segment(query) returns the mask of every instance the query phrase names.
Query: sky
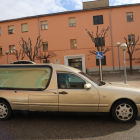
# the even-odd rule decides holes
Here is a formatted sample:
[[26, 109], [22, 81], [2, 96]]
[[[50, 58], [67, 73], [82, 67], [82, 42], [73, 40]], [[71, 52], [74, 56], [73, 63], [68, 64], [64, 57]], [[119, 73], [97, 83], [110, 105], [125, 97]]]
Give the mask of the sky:
[[[45, 14], [61, 12], [68, 11], [78, 10], [82, 9], [82, 0], [0, 0], [0, 20], [4, 20], [16, 18], [31, 16], [36, 15]], [[140, 0], [109, 0], [110, 6], [119, 5], [127, 4], [140, 3]], [[83, 0], [84, 2], [89, 0]], [[91, 1], [93, 0], [90, 0]]]

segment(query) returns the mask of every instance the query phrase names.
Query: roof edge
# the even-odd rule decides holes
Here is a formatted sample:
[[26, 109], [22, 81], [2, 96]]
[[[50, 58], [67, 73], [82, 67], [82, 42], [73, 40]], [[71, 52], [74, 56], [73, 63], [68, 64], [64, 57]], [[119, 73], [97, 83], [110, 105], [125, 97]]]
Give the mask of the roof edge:
[[80, 10], [68, 11], [55, 13], [45, 14], [40, 15], [30, 16], [18, 18], [5, 20], [1, 20], [0, 23], [14, 21], [22, 20], [26, 19], [39, 18], [40, 17], [51, 16], [65, 14], [74, 13], [87, 11], [91, 11], [104, 9], [119, 8], [123, 7], [136, 6], [140, 5], [140, 3], [134, 3], [136, 4], [131, 4], [121, 5], [111, 6], [103, 7], [88, 9], [86, 9], [82, 10], [84, 9]]

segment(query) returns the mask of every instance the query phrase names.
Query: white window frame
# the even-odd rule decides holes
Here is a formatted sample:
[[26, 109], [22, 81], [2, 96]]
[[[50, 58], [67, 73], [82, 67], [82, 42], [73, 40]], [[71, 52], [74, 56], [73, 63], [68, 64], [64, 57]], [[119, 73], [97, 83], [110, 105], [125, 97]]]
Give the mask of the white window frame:
[[68, 59], [81, 58], [82, 60], [82, 66], [83, 72], [86, 72], [85, 57], [85, 55], [83, 54], [79, 54], [81, 55], [74, 55], [64, 56], [64, 62], [66, 66], [70, 66], [68, 64]]

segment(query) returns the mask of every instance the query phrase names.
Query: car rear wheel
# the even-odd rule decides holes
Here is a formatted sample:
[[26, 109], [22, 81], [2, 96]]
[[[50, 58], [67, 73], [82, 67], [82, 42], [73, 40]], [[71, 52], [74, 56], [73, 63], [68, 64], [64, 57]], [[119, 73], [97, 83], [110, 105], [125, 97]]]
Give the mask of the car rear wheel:
[[113, 105], [112, 110], [112, 115], [114, 119], [118, 122], [124, 123], [131, 122], [135, 120], [137, 116], [137, 110], [133, 102], [132, 102], [128, 100], [121, 100], [117, 102]]
[[10, 117], [11, 113], [11, 108], [9, 104], [5, 101], [4, 100], [0, 100], [0, 120], [6, 120]]

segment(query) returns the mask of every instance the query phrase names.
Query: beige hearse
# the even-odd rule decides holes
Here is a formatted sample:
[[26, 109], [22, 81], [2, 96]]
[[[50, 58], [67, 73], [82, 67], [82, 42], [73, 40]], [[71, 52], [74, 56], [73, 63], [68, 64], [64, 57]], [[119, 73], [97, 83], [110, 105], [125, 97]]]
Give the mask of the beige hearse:
[[115, 120], [119, 122], [127, 122], [134, 121], [137, 115], [140, 115], [140, 89], [133, 88], [127, 85], [108, 83], [101, 82], [96, 80], [85, 73], [77, 69], [68, 66], [51, 64], [47, 65], [36, 65], [38, 64], [18, 65], [13, 64], [11, 65], [0, 65], [0, 120], [5, 120], [9, 118], [11, 114], [12, 110], [18, 110], [41, 111], [50, 111], [73, 112], [110, 112]]

